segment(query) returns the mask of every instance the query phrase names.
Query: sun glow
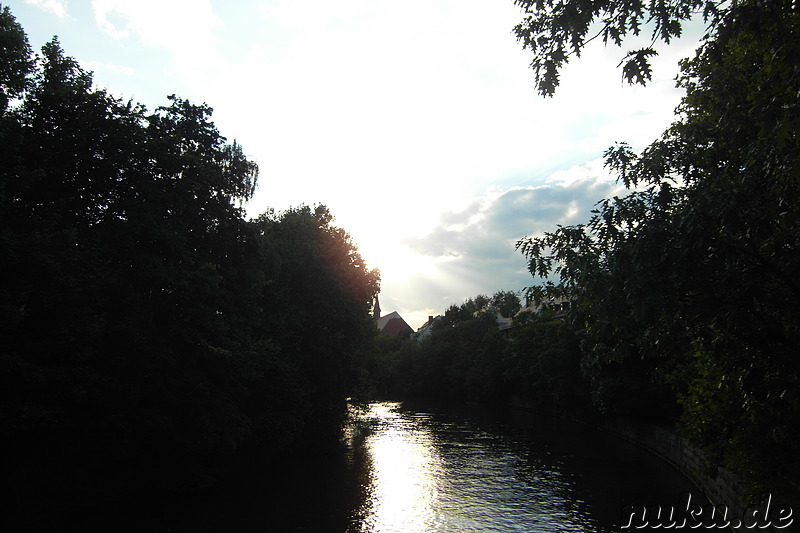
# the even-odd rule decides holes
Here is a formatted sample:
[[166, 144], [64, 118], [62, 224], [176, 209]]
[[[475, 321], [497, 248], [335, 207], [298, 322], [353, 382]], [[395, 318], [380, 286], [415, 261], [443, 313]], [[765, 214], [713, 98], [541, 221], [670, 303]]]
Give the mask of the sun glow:
[[415, 274], [429, 276], [434, 273], [437, 259], [417, 253], [408, 247], [394, 242], [383, 242], [379, 240], [372, 240], [359, 246], [360, 251], [370, 268], [379, 268], [383, 279], [404, 280]]

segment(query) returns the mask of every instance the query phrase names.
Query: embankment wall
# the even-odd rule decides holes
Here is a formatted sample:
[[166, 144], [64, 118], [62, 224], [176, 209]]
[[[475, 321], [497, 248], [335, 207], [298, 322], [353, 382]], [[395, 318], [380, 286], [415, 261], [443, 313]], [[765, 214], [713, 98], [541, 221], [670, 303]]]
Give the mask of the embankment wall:
[[[701, 451], [671, 429], [653, 425], [634, 424], [625, 419], [601, 418], [591, 417], [555, 412], [555, 414], [615, 435], [640, 445], [670, 463], [688, 477], [704, 494], [709, 501], [717, 507], [728, 506], [728, 516], [735, 519], [743, 517], [747, 508], [742, 502], [745, 487], [732, 472], [715, 464]], [[791, 526], [784, 529], [772, 527], [757, 529], [771, 533], [797, 533], [800, 529], [800, 520], [796, 518]], [[513, 402], [514, 407], [530, 408], [521, 402]], [[740, 533], [751, 530], [743, 527], [732, 530]]]

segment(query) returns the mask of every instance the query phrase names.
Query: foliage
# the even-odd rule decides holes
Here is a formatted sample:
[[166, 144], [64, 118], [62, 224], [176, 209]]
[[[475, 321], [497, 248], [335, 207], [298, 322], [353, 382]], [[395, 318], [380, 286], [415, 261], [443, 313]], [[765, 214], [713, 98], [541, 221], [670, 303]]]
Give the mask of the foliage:
[[22, 30], [5, 8], [0, 19], [4, 56], [0, 89], [17, 100], [0, 109], [0, 244], [2, 248], [0, 300], [0, 434], [5, 482], [15, 488], [15, 504], [60, 502], [65, 507], [134, 492], [195, 488], [216, 481], [243, 450], [281, 451], [315, 428], [338, 423], [345, 397], [356, 392], [361, 355], [357, 348], [375, 334], [367, 309], [378, 289], [378, 272], [367, 270], [354, 244], [325, 207], [302, 207], [247, 222], [241, 206], [255, 191], [258, 169], [236, 142], [228, 143], [211, 120], [212, 109], [174, 96], [153, 112], [92, 87], [92, 76], [65, 54], [54, 38], [34, 62]]
[[588, 395], [589, 389], [580, 367], [580, 351], [578, 337], [569, 325], [561, 321], [538, 320], [526, 323], [513, 330], [507, 366], [505, 370], [508, 390], [514, 391], [515, 396], [526, 405], [544, 409], [567, 411], [587, 408], [590, 404]]
[[521, 308], [520, 298], [518, 293], [511, 291], [501, 291], [496, 292], [492, 297], [489, 305], [494, 308], [504, 317], [509, 318], [514, 316]]
[[26, 87], [28, 74], [33, 70], [33, 62], [31, 58], [31, 50], [24, 31], [12, 15], [9, 8], [0, 4], [0, 116], [4, 113], [8, 107], [9, 99], [18, 97]]
[[793, 3], [774, 1], [728, 4], [694, 59], [684, 60], [679, 84], [686, 90], [676, 121], [661, 138], [637, 155], [624, 143], [607, 150], [606, 163], [631, 190], [626, 196], [600, 201], [589, 224], [558, 228], [542, 237], [524, 239], [518, 244], [535, 276], [555, 276], [559, 281], [542, 291], [575, 294], [578, 305], [572, 321], [582, 330], [585, 368], [595, 381], [593, 390], [603, 404], [603, 375], [610, 368], [640, 368], [624, 382], [635, 386], [637, 378], [674, 386], [683, 410], [682, 427], [700, 444], [754, 485], [766, 482], [775, 489], [792, 485], [798, 478], [800, 398], [797, 394], [800, 310], [800, 202], [800, 108], [797, 103], [800, 14]]
[[521, 307], [520, 299], [518, 294], [512, 291], [507, 291], [499, 290], [490, 297], [484, 294], [480, 294], [474, 297], [467, 298], [461, 305], [452, 304], [445, 312], [444, 316], [444, 320], [438, 323], [438, 327], [460, 321], [466, 321], [482, 312], [492, 310], [498, 312], [503, 316], [508, 318], [511, 317], [519, 311]]
[[498, 330], [494, 314], [486, 312], [448, 323], [440, 321], [429, 338], [419, 343], [416, 349], [403, 349], [399, 355], [396, 366], [398, 389], [396, 393], [401, 396], [430, 396], [475, 401], [494, 401], [502, 392], [499, 382], [502, 376], [501, 357], [506, 345], [504, 337]]
[[390, 335], [380, 334], [373, 337], [372, 341], [367, 344], [363, 358], [364, 378], [365, 385], [361, 385], [364, 392], [363, 399], [369, 400], [382, 399], [395, 399], [418, 393], [417, 384], [412, 381], [421, 376], [421, 366], [426, 362], [420, 357], [422, 345], [417, 340], [399, 335]]
[[257, 218], [255, 224], [265, 246], [275, 254], [275, 262], [259, 297], [259, 304], [264, 311], [258, 329], [270, 332], [272, 339], [281, 346], [283, 355], [304, 378], [304, 387], [312, 409], [303, 416], [308, 420], [328, 416], [330, 421], [337, 422], [342, 399], [352, 394], [355, 377], [361, 364], [359, 351], [363, 343], [375, 335], [376, 329], [369, 312], [369, 305], [379, 290], [378, 272], [369, 271], [346, 231], [332, 225], [333, 217], [325, 206], [319, 206], [314, 209], [305, 206], [289, 210], [279, 215], [269, 213]]
[[[491, 298], [481, 295], [468, 299], [460, 306], [452, 305], [443, 319], [438, 321], [429, 338], [419, 340], [384, 342], [373, 358], [381, 360], [384, 392], [393, 397], [421, 396], [478, 402], [501, 403], [513, 402], [545, 409], [564, 410], [586, 409], [590, 406], [587, 383], [581, 373], [578, 339], [571, 327], [563, 322], [543, 320], [536, 316], [507, 331], [499, 329], [493, 302], [505, 302], [519, 310], [519, 299], [515, 292], [499, 291]], [[484, 304], [483, 310], [473, 311], [479, 304]]]
[[623, 78], [629, 83], [644, 84], [651, 79], [650, 57], [656, 55], [655, 43], [661, 41], [667, 44], [682, 35], [683, 23], [700, 15], [711, 30], [730, 17], [736, 3], [712, 0], [683, 0], [672, 2], [634, 0], [630, 1], [540, 0], [513, 0], [525, 13], [524, 19], [513, 29], [519, 43], [535, 54], [531, 66], [534, 71], [537, 90], [542, 96], [552, 96], [559, 83], [559, 72], [572, 56], [579, 56], [586, 44], [600, 37], [606, 45], [610, 42], [619, 47], [628, 39], [650, 29], [652, 41], [650, 45], [628, 52], [619, 64], [623, 67]]

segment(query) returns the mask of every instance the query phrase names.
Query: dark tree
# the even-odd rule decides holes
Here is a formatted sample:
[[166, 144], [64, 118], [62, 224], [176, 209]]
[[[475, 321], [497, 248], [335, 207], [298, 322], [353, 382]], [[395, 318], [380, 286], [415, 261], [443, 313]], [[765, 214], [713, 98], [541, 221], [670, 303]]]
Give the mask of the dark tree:
[[520, 296], [515, 292], [511, 291], [498, 291], [493, 294], [489, 305], [493, 307], [503, 316], [509, 318], [514, 316], [521, 308]]
[[0, 4], [0, 115], [6, 112], [10, 99], [20, 97], [28, 82], [28, 76], [33, 69], [33, 62], [31, 58], [31, 49], [24, 31], [16, 21], [7, 6], [5, 7]]
[[600, 393], [609, 368], [630, 363], [642, 367], [638, 375], [656, 385], [671, 383], [683, 407], [682, 427], [701, 445], [756, 486], [797, 490], [800, 414], [797, 394], [800, 310], [800, 178], [800, 108], [797, 104], [800, 14], [794, 2], [768, 1], [729, 4], [694, 59], [683, 61], [679, 83], [686, 91], [675, 123], [655, 142], [638, 155], [622, 143], [606, 152], [607, 163], [632, 190], [627, 196], [601, 201], [589, 225], [561, 227], [541, 238], [524, 239], [518, 246], [529, 260], [531, 272], [538, 276], [556, 275], [561, 282], [552, 288], [575, 295], [578, 303], [573, 319], [584, 332], [584, 365]]
[[651, 66], [648, 58], [657, 54], [655, 44], [660, 41], [667, 44], [682, 34], [684, 22], [701, 16], [711, 29], [735, 15], [732, 7], [739, 4], [712, 0], [681, 0], [674, 2], [645, 1], [639, 0], [628, 1], [544, 0], [513, 0], [525, 13], [524, 19], [514, 29], [514, 33], [523, 47], [532, 51], [534, 56], [531, 66], [535, 74], [535, 81], [538, 92], [545, 96], [552, 96], [559, 83], [559, 70], [574, 56], [579, 56], [586, 44], [598, 38], [607, 44], [622, 45], [628, 37], [637, 36], [644, 32], [650, 33], [653, 42], [648, 46], [627, 52], [619, 64], [623, 67], [623, 78], [630, 83], [644, 84], [651, 79]]
[[261, 320], [258, 329], [270, 335], [292, 371], [302, 377], [305, 397], [299, 397], [295, 407], [306, 411], [302, 418], [337, 423], [342, 411], [344, 398], [353, 394], [362, 361], [361, 347], [378, 332], [370, 315], [370, 305], [379, 291], [379, 273], [375, 270], [369, 270], [349, 236], [344, 230], [333, 225], [333, 217], [325, 206], [319, 206], [313, 209], [303, 206], [279, 214], [267, 213], [254, 222], [265, 247], [276, 259], [260, 294]]
[[367, 308], [378, 289], [378, 272], [368, 270], [346, 232], [333, 226], [328, 210], [303, 208], [253, 221], [245, 220], [242, 205], [253, 195], [259, 170], [237, 143], [225, 140], [211, 120], [212, 109], [174, 96], [153, 112], [94, 87], [91, 75], [65, 54], [55, 38], [34, 61], [23, 32], [6, 7], [0, 15], [2, 45], [0, 131], [0, 275], [5, 281], [0, 287], [0, 441], [4, 481], [15, 490], [8, 506], [29, 521], [32, 507], [50, 508], [50, 516], [104, 499], [198, 488], [218, 481], [247, 452], [285, 452], [311, 426], [335, 427], [344, 400], [356, 387], [361, 343], [375, 333]]

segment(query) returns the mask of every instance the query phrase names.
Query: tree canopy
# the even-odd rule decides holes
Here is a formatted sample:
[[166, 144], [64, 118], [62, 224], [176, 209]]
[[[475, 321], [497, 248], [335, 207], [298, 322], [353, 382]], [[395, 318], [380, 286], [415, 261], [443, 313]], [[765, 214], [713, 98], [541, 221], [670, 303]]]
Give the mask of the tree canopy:
[[571, 325], [554, 319], [548, 313], [530, 314], [526, 318], [516, 317], [511, 328], [500, 328], [495, 314], [506, 304], [504, 316], [515, 316], [521, 305], [516, 292], [498, 290], [491, 298], [481, 294], [468, 298], [460, 305], [451, 305], [443, 317], [437, 320], [429, 336], [420, 339], [378, 338], [371, 348], [371, 370], [376, 382], [376, 393], [396, 397], [415, 396], [506, 404], [584, 413], [592, 411], [586, 379], [581, 373], [579, 341]]
[[152, 112], [141, 105], [123, 101], [92, 85], [92, 75], [65, 54], [56, 38], [44, 46], [39, 57], [32, 56], [24, 32], [5, 7], [0, 14], [2, 57], [0, 77], [0, 238], [0, 346], [0, 438], [5, 482], [16, 489], [12, 506], [61, 504], [66, 507], [133, 492], [199, 487], [218, 479], [242, 450], [285, 450], [304, 433], [335, 426], [343, 415], [344, 398], [356, 391], [359, 364], [357, 347], [375, 334], [368, 307], [378, 290], [379, 274], [367, 268], [354, 243], [324, 206], [296, 208], [246, 221], [242, 207], [255, 190], [259, 169], [238, 143], [225, 140], [211, 120], [212, 108], [173, 96]]
[[[627, 383], [644, 378], [658, 387], [671, 386], [683, 409], [682, 422], [685, 431], [723, 463], [742, 475], [753, 486], [797, 491], [800, 414], [799, 380], [800, 327], [800, 109], [797, 98], [800, 87], [796, 58], [800, 56], [800, 12], [795, 2], [771, 1], [712, 5], [713, 28], [693, 58], [683, 60], [679, 85], [686, 91], [674, 123], [659, 139], [638, 154], [622, 142], [606, 151], [606, 164], [630, 188], [627, 195], [600, 201], [589, 224], [559, 227], [541, 237], [522, 239], [517, 246], [527, 257], [532, 274], [554, 280], [542, 293], [570, 293], [578, 302], [571, 319], [582, 332], [584, 367], [593, 381], [597, 402], [607, 397], [609, 372], [640, 366]], [[606, 14], [630, 9], [631, 3], [599, 3]], [[695, 3], [680, 3], [677, 18]], [[658, 27], [668, 28], [668, 18]]]
[[620, 46], [627, 40], [649, 30], [652, 39], [650, 44], [641, 48], [628, 51], [621, 61], [623, 78], [630, 83], [644, 84], [651, 79], [652, 70], [649, 58], [658, 54], [655, 46], [658, 41], [668, 44], [682, 35], [684, 22], [701, 16], [711, 30], [734, 15], [738, 2], [726, 2], [722, 0], [680, 0], [673, 2], [635, 0], [631, 1], [603, 0], [513, 0], [525, 13], [523, 20], [513, 29], [519, 43], [535, 54], [530, 67], [534, 70], [536, 88], [543, 96], [553, 96], [559, 83], [559, 72], [572, 56], [578, 56], [588, 43], [600, 37], [604, 43]]
[[27, 83], [27, 77], [33, 68], [33, 61], [31, 55], [31, 49], [23, 29], [18, 25], [9, 8], [0, 5], [0, 114], [6, 111], [10, 99], [18, 97], [23, 91]]

